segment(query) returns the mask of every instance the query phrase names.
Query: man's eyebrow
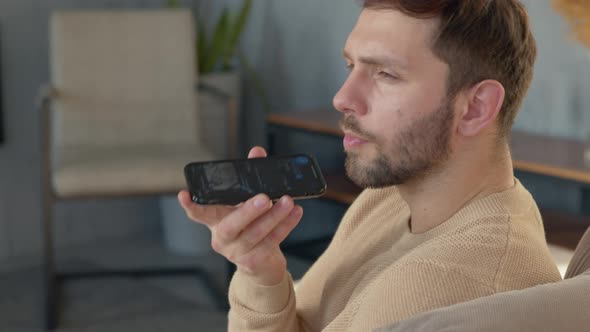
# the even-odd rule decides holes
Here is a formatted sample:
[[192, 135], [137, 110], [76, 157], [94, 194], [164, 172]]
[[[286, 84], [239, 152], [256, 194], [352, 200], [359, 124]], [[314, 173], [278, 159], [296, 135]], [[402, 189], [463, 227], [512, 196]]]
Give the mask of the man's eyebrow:
[[[407, 69], [407, 64], [394, 58], [386, 56], [360, 56], [359, 59], [360, 62], [368, 65], [386, 67], [397, 67], [403, 69]], [[352, 58], [346, 50], [343, 50], [343, 57], [348, 60], [352, 60]]]

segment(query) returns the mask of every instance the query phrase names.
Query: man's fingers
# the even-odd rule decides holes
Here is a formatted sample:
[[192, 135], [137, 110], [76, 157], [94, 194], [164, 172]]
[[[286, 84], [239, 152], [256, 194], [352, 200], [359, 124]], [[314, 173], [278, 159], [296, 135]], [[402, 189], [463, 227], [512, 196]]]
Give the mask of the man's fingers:
[[275, 227], [272, 232], [268, 235], [267, 239], [271, 242], [272, 245], [278, 245], [283, 242], [298, 224], [302, 218], [303, 214], [303, 208], [298, 205], [292, 209], [290, 213], [286, 218], [282, 220], [280, 224]]
[[190, 205], [192, 202], [189, 191], [183, 190], [179, 192], [178, 197], [179, 202], [182, 208], [186, 210]]
[[227, 249], [230, 252], [238, 255], [247, 253], [267, 237], [283, 220], [287, 218], [293, 209], [294, 205], [292, 198], [284, 196], [267, 212], [248, 225], [238, 234], [234, 245]]
[[223, 220], [216, 228], [214, 236], [214, 240], [219, 240], [225, 243], [232, 241], [251, 223], [269, 210], [272, 206], [270, 199], [266, 194], [260, 194], [250, 199], [240, 207], [236, 209]]
[[249, 159], [256, 158], [263, 158], [267, 157], [267, 154], [264, 148], [257, 146], [253, 148], [252, 148], [249, 153], [248, 156]]
[[221, 220], [235, 210], [236, 208], [228, 206], [214, 205], [200, 205], [192, 202], [189, 191], [182, 190], [178, 195], [178, 199], [180, 204], [185, 211], [188, 217], [194, 221], [212, 227], [219, 223]]

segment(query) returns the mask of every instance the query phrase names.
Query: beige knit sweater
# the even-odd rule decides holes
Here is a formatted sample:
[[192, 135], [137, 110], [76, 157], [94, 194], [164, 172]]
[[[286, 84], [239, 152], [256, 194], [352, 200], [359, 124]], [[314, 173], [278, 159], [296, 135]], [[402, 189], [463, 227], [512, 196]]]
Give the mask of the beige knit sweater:
[[472, 202], [436, 228], [421, 234], [412, 234], [409, 228], [410, 210], [395, 187], [364, 191], [346, 213], [329, 247], [303, 277], [295, 293], [292, 280], [288, 273], [280, 284], [269, 288], [251, 284], [239, 271], [235, 274], [230, 287], [229, 331], [369, 331], [407, 318], [424, 311], [504, 291], [524, 288], [560, 280], [560, 275], [549, 253], [538, 208], [528, 191], [517, 181], [513, 188]]

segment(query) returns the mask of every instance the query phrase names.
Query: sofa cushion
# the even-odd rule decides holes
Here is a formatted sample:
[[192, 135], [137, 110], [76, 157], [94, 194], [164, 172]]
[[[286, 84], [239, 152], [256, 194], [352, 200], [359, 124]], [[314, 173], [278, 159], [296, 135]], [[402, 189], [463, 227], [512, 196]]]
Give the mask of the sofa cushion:
[[486, 332], [519, 331], [580, 331], [590, 327], [590, 269], [584, 273], [573, 278], [550, 284], [541, 285], [523, 290], [513, 291], [497, 294], [427, 312], [385, 328], [376, 330], [382, 332], [398, 332], [405, 331], [424, 332], [428, 331], [447, 332], [475, 331]]

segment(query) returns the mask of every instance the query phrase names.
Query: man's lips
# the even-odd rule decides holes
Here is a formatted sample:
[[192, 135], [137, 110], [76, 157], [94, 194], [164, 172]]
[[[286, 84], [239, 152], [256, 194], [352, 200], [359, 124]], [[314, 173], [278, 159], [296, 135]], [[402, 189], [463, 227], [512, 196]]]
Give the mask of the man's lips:
[[343, 142], [345, 149], [353, 148], [367, 143], [369, 142], [365, 140], [354, 135], [350, 133], [345, 133], [343, 141]]

